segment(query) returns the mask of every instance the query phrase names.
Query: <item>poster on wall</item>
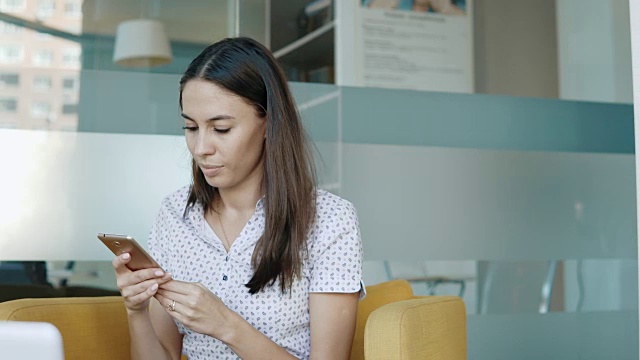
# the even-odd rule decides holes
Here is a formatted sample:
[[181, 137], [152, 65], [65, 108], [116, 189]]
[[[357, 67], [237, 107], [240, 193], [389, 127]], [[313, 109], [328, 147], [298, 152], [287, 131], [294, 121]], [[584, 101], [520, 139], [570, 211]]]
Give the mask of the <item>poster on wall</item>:
[[471, 0], [358, 0], [354, 24], [353, 59], [356, 72], [353, 85], [392, 88], [469, 93], [473, 93], [473, 26]]

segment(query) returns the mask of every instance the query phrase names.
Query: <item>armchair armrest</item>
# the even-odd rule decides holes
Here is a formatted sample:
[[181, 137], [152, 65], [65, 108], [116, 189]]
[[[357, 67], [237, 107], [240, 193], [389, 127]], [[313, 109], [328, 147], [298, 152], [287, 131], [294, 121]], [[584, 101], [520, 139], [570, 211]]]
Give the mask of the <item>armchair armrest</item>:
[[96, 360], [119, 359], [130, 359], [128, 322], [123, 302], [121, 297], [82, 297], [80, 298], [59, 298], [21, 299], [0, 303], [0, 320], [48, 322], [56, 326], [62, 335], [65, 354], [65, 358], [69, 360], [90, 358]]
[[[62, 335], [65, 355], [65, 359], [70, 360], [90, 359], [95, 360], [130, 360], [130, 340], [127, 316], [122, 297], [118, 296], [100, 297], [22, 299], [4, 302], [0, 303], [0, 320], [48, 322], [56, 326]], [[187, 360], [187, 356], [182, 355], [182, 360]]]
[[370, 360], [374, 359], [387, 360], [399, 359], [408, 360], [414, 359], [443, 360], [465, 360], [467, 355], [466, 330], [466, 311], [463, 301], [457, 296], [426, 296], [387, 304], [372, 312], [367, 321], [364, 338], [365, 359]]

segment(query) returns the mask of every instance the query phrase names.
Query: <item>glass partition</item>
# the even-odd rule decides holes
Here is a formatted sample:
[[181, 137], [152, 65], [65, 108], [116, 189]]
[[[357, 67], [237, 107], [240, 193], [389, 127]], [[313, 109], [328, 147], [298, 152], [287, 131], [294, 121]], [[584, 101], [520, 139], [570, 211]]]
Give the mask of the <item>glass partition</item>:
[[[579, 359], [609, 357], [632, 359], [637, 357], [638, 333], [636, 204], [632, 106], [627, 105], [475, 95], [462, 95], [392, 90], [343, 88], [343, 170], [341, 194], [353, 202], [358, 210], [365, 251], [365, 280], [370, 284], [397, 278], [409, 280], [418, 295], [458, 295], [464, 299], [468, 315], [469, 359], [492, 359], [562, 357]], [[604, 325], [625, 330], [612, 337]]]

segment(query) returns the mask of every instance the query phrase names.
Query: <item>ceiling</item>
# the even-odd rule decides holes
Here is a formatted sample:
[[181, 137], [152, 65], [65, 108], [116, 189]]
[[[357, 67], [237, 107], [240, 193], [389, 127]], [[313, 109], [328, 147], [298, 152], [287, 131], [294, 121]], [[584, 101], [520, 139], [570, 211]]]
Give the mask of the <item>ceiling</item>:
[[114, 35], [118, 24], [122, 21], [143, 17], [153, 18], [161, 21], [165, 25], [165, 29], [169, 37], [173, 40], [198, 43], [210, 43], [227, 35], [228, 13], [228, 0], [89, 0], [83, 0], [83, 32], [93, 34]]

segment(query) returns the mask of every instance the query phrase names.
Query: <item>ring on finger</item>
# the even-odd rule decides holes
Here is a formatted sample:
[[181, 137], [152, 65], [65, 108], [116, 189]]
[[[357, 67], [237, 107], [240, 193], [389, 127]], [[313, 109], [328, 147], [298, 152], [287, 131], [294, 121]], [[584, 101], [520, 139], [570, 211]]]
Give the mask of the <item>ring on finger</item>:
[[174, 300], [169, 304], [167, 305], [167, 309], [170, 311], [175, 311], [175, 309], [176, 301]]

